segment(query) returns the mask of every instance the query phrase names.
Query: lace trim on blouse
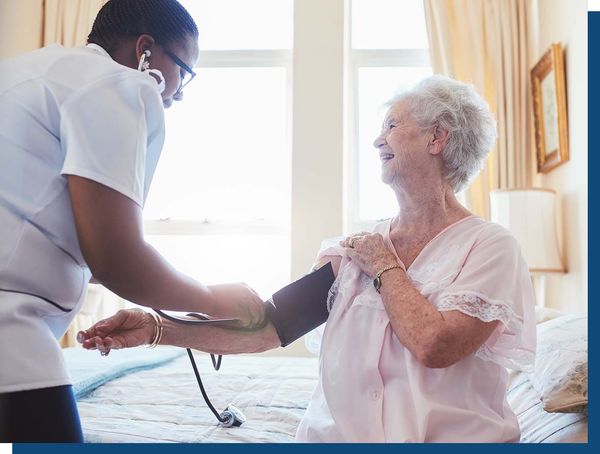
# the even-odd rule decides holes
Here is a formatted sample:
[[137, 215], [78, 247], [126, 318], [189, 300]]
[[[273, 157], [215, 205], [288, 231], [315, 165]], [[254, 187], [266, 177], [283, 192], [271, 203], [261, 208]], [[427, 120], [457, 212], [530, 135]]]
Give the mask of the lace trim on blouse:
[[328, 293], [327, 304], [327, 309], [329, 313], [331, 312], [333, 305], [338, 294], [338, 292], [340, 284], [340, 277], [339, 274], [330, 288]]
[[[485, 322], [499, 320], [507, 328], [491, 347], [485, 342], [474, 355], [482, 359], [492, 361], [506, 368], [529, 371], [533, 368], [535, 354], [529, 350], [525, 350], [520, 347], [523, 322], [522, 318], [518, 316], [507, 302], [499, 300], [491, 300], [484, 295], [474, 292], [463, 292], [443, 295], [436, 305], [439, 311], [457, 310], [465, 314], [479, 319]], [[510, 352], [510, 356], [499, 351]]]

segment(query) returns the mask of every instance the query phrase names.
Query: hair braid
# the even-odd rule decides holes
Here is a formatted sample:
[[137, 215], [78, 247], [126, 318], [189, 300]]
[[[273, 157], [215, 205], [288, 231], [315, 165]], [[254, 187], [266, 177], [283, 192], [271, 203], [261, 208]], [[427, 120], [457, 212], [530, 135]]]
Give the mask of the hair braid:
[[94, 43], [100, 45], [110, 53], [115, 50], [124, 38], [138, 36], [145, 33], [150, 35], [160, 44], [167, 45], [177, 41], [183, 41], [189, 36], [198, 37], [198, 29], [193, 19], [181, 4], [176, 0], [109, 0], [100, 10], [93, 24], [92, 29], [88, 37], [88, 43]]

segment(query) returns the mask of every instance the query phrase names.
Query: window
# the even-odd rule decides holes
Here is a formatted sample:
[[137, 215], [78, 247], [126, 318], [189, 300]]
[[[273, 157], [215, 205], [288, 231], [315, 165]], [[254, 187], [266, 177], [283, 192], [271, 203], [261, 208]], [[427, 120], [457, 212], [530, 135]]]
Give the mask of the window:
[[196, 80], [184, 90], [185, 100], [166, 111], [166, 141], [144, 212], [146, 239], [176, 268], [206, 284], [243, 281], [254, 288], [265, 298], [290, 281], [290, 250], [291, 158], [289, 124], [293, 1], [286, 0], [180, 0], [196, 20], [199, 29], [201, 51]]
[[424, 77], [431, 74], [428, 52], [428, 44], [422, 0], [350, 0], [349, 25], [348, 98], [349, 102], [348, 115], [347, 159], [345, 226], [346, 233], [371, 229], [377, 220], [389, 218], [397, 213], [397, 204], [393, 191], [382, 183], [380, 177], [380, 162], [373, 142], [378, 135], [387, 109], [386, 102], [397, 93], [409, 87]]
[[[313, 230], [310, 220], [296, 213], [297, 225], [291, 230], [292, 192], [291, 110], [293, 29], [303, 30], [302, 36], [331, 36], [333, 24], [315, 19], [321, 15], [337, 18], [347, 8], [346, 41], [347, 51], [345, 60], [347, 101], [336, 113], [327, 109], [325, 121], [335, 125], [331, 115], [345, 116], [347, 125], [344, 180], [344, 231], [349, 232], [370, 228], [375, 221], [396, 214], [396, 203], [392, 191], [380, 182], [379, 160], [372, 144], [385, 113], [384, 103], [395, 93], [431, 73], [422, 0], [351, 0], [331, 2], [332, 12], [317, 4], [294, 4], [294, 0], [181, 0], [199, 26], [201, 51], [196, 80], [185, 89], [186, 102], [177, 103], [166, 112], [167, 138], [144, 213], [147, 239], [177, 268], [206, 284], [244, 280], [265, 297], [290, 281], [292, 264], [299, 270], [309, 270], [316, 246], [323, 240], [321, 231], [337, 232], [339, 227], [329, 219]], [[302, 65], [317, 68], [324, 55], [304, 49]], [[305, 95], [317, 99], [327, 99], [332, 86], [322, 91], [316, 79]], [[320, 189], [325, 192], [342, 185], [336, 176]], [[341, 41], [345, 31], [335, 27]], [[295, 182], [300, 189], [311, 182]], [[317, 106], [313, 115], [322, 115]], [[302, 13], [294, 18], [294, 8]], [[314, 27], [327, 27], [326, 33]]]

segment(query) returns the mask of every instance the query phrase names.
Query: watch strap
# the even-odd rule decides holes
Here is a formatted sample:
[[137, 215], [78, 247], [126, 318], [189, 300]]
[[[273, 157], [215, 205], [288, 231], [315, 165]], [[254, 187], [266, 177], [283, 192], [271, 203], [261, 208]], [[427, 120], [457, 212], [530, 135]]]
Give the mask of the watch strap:
[[377, 292], [380, 293], [381, 283], [381, 275], [385, 272], [391, 270], [391, 269], [402, 268], [402, 266], [398, 264], [396, 264], [385, 267], [378, 272], [377, 272], [373, 281], [373, 284]]

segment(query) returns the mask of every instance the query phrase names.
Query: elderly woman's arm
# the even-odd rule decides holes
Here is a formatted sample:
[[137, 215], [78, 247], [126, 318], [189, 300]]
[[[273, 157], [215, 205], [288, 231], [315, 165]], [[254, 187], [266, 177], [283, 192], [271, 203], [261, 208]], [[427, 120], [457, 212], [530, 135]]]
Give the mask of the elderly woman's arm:
[[[160, 344], [191, 348], [216, 354], [256, 353], [279, 347], [281, 342], [273, 325], [269, 323], [263, 329], [256, 331], [240, 331], [213, 326], [192, 326], [161, 319], [163, 327], [163, 334]], [[152, 341], [156, 328], [156, 320], [154, 316], [140, 309], [131, 309], [120, 311], [108, 318], [98, 322], [88, 329], [78, 333], [77, 340], [87, 349], [97, 349], [107, 354], [111, 349], [118, 349], [129, 348], [148, 344]], [[335, 276], [337, 276], [341, 260], [340, 256], [325, 256], [315, 264], [313, 268], [318, 269], [331, 261]]]
[[[191, 326], [160, 319], [163, 326], [163, 334], [160, 344], [196, 349], [211, 353], [218, 354], [252, 353], [265, 351], [280, 346], [280, 341], [274, 328], [270, 323], [264, 328], [258, 331], [251, 332], [231, 330], [212, 326]], [[77, 340], [87, 349], [97, 349], [107, 354], [111, 349], [120, 349], [146, 345], [151, 342], [156, 330], [156, 320], [154, 316], [140, 309], [119, 310], [115, 315], [114, 315], [95, 324], [87, 330], [78, 332]]]
[[331, 263], [334, 275], [337, 277], [341, 263], [342, 257], [340, 256], [328, 256], [330, 255], [322, 257], [320, 260], [319, 259], [313, 267], [313, 270], [317, 270], [319, 269], [328, 263]]
[[485, 322], [457, 311], [440, 312], [414, 287], [403, 270], [396, 268], [382, 274], [380, 293], [394, 332], [399, 339], [426, 367], [435, 368], [441, 368], [448, 367], [476, 351], [489, 337], [497, 326], [498, 321]]
[[[380, 291], [393, 331], [403, 345], [424, 365], [431, 368], [442, 368], [450, 366], [476, 351], [489, 337], [497, 326], [498, 321], [485, 322], [457, 311], [440, 312], [414, 287], [401, 266], [382, 273]], [[384, 244], [383, 237], [379, 234], [366, 234], [354, 240], [351, 248], [347, 241], [342, 243], [347, 249], [348, 254], [363, 271], [373, 278], [378, 271], [392, 265], [399, 265], [396, 257]]]

